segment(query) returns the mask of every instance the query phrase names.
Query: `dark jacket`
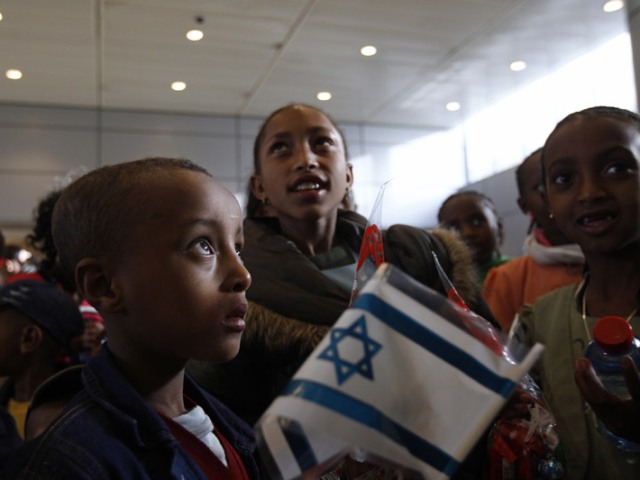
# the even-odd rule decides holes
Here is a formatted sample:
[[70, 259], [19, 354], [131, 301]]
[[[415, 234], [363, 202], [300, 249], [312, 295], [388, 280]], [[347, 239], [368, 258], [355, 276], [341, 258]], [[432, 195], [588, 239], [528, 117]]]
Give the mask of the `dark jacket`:
[[7, 410], [2, 406], [0, 406], [0, 468], [4, 463], [6, 458], [11, 456], [14, 450], [24, 443], [18, 432], [15, 420]]
[[[240, 353], [233, 361], [223, 365], [200, 362], [190, 362], [188, 370], [202, 386], [211, 392], [250, 424], [254, 424], [283, 388], [326, 333], [349, 305], [350, 294], [325, 276], [319, 268], [290, 241], [281, 235], [277, 218], [247, 218], [244, 223], [245, 243], [242, 254], [245, 265], [252, 275], [252, 284], [247, 293], [250, 303]], [[455, 234], [442, 230], [429, 231], [405, 225], [396, 225], [383, 232], [385, 261], [401, 269], [422, 283], [446, 295], [435, 268], [432, 252], [437, 254], [444, 269], [467, 303], [482, 316], [490, 317], [475, 281], [475, 272], [469, 250]], [[367, 220], [357, 213], [340, 211], [336, 228], [336, 237], [358, 255]]]
[[[124, 376], [105, 347], [101, 353], [87, 364], [82, 373], [83, 390], [70, 401], [63, 413], [45, 433], [24, 445], [15, 455], [16, 461], [21, 466], [10, 465], [3, 478], [68, 480], [79, 479], [140, 479], [159, 480], [164, 479], [207, 480], [196, 464], [177, 442], [160, 416], [150, 408]], [[202, 390], [187, 376], [184, 383], [184, 393], [205, 410], [216, 427], [234, 447], [242, 459], [250, 478], [258, 478], [257, 465], [254, 458], [255, 442], [251, 429], [220, 402]], [[29, 458], [26, 462], [18, 459]]]

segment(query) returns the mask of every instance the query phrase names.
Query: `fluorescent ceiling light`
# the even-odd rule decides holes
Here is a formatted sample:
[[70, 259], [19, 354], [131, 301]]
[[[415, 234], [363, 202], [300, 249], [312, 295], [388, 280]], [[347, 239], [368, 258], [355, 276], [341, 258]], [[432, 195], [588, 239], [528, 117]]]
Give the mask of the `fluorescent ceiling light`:
[[527, 63], [521, 60], [516, 60], [518, 61], [513, 61], [510, 65], [510, 69], [515, 72], [525, 70], [527, 67]]
[[23, 75], [21, 71], [17, 69], [8, 69], [5, 74], [7, 78], [13, 80], [17, 80], [21, 79]]
[[377, 51], [377, 47], [370, 45], [368, 45], [361, 48], [360, 53], [364, 56], [372, 56], [376, 55]]
[[450, 102], [446, 104], [446, 109], [449, 111], [454, 112], [460, 110], [461, 106], [459, 102]]
[[621, 0], [608, 0], [603, 6], [603, 11], [607, 13], [611, 13], [619, 10], [623, 8], [625, 3]]
[[204, 37], [204, 33], [200, 30], [196, 29], [195, 29], [188, 31], [186, 34], [187, 39], [188, 39], [195, 42], [200, 40]]
[[186, 89], [186, 83], [182, 81], [174, 81], [171, 85], [171, 89], [175, 91], [182, 91]]

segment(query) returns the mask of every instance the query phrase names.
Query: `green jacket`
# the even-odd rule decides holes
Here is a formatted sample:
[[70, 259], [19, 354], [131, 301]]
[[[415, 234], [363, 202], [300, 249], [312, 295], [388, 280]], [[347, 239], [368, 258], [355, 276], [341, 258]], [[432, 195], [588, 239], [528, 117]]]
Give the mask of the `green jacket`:
[[[532, 372], [532, 376], [537, 380], [557, 421], [560, 438], [564, 445], [566, 460], [565, 464], [566, 474], [563, 480], [640, 479], [640, 455], [623, 454], [610, 442], [596, 430], [593, 414], [585, 412], [585, 405], [574, 379], [574, 368], [576, 360], [581, 357], [588, 342], [587, 332], [583, 322], [577, 297], [578, 283], [560, 288], [539, 298], [533, 306], [524, 305], [519, 313], [524, 325], [523, 335], [525, 343], [531, 345], [536, 341], [546, 346], [542, 357]], [[630, 322], [636, 332], [640, 332], [640, 317], [636, 316]], [[591, 331], [597, 317], [586, 317], [588, 327]], [[636, 461], [631, 464], [628, 459]]]

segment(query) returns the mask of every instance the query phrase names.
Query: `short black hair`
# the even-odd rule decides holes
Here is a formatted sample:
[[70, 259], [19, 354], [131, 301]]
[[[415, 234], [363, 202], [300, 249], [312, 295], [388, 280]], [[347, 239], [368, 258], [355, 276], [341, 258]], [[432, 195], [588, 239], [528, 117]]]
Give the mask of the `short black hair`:
[[283, 111], [298, 107], [302, 107], [314, 110], [325, 116], [339, 133], [342, 141], [345, 155], [345, 160], [348, 161], [349, 157], [348, 147], [344, 133], [335, 120], [325, 111], [317, 107], [302, 103], [290, 103], [272, 112], [263, 122], [254, 141], [253, 151], [254, 171], [257, 174], [261, 173], [260, 158], [260, 147], [264, 138], [264, 134], [267, 126], [274, 117]]
[[119, 251], [126, 240], [126, 233], [140, 220], [144, 213], [140, 207], [146, 205], [145, 196], [142, 188], [149, 177], [161, 171], [176, 169], [190, 170], [212, 177], [207, 170], [187, 159], [156, 157], [152, 157], [134, 161], [101, 167], [82, 176], [65, 188], [54, 208], [52, 224], [52, 231], [59, 258], [64, 274], [72, 281], [75, 277], [75, 267], [82, 258], [106, 256]]

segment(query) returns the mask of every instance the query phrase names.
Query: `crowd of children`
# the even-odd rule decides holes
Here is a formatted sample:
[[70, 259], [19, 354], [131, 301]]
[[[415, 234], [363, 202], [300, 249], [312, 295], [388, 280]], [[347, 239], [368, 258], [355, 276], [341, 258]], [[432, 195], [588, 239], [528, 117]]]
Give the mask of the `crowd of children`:
[[[251, 213], [246, 219], [235, 197], [199, 165], [184, 159], [150, 158], [102, 167], [85, 174], [41, 202], [36, 224], [47, 224], [29, 237], [45, 258], [38, 271], [12, 277], [0, 290], [0, 455], [0, 478], [42, 479], [105, 478], [163, 479], [258, 478], [265, 473], [251, 426], [349, 304], [357, 256], [367, 220], [343, 205], [351, 193], [353, 175], [343, 134], [329, 115], [313, 106], [294, 104], [279, 109], [266, 119], [254, 143], [255, 171], [250, 183]], [[526, 343], [540, 342], [547, 347], [533, 372], [556, 420], [565, 451], [563, 479], [640, 478], [640, 458], [618, 449], [596, 429], [596, 417], [617, 435], [640, 445], [640, 375], [632, 362], [621, 362], [632, 398], [619, 398], [604, 389], [583, 353], [597, 318], [607, 315], [621, 316], [640, 332], [640, 115], [613, 107], [593, 107], [567, 116], [552, 130], [543, 147], [526, 158], [517, 170], [518, 206], [532, 219], [522, 257], [508, 258], [501, 254], [503, 226], [491, 199], [476, 191], [457, 192], [445, 200], [438, 211], [439, 229], [427, 230], [395, 225], [383, 233], [385, 257], [423, 283], [447, 295], [432, 257], [434, 252], [469, 306], [489, 320], [495, 317], [505, 331], [512, 327]], [[455, 478], [486, 478], [481, 447]]]

